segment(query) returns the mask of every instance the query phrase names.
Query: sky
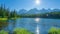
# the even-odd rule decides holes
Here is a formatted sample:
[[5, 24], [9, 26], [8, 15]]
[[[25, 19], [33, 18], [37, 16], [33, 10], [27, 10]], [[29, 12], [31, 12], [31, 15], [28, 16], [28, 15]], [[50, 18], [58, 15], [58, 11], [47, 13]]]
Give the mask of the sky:
[[37, 0], [0, 0], [0, 5], [3, 4], [4, 6], [4, 3], [6, 7], [12, 10], [14, 9], [18, 10], [23, 9], [29, 10], [35, 8], [39, 9], [46, 8], [46, 9], [51, 8], [56, 8], [60, 9], [60, 0], [39, 0], [40, 3], [37, 5], [35, 1]]

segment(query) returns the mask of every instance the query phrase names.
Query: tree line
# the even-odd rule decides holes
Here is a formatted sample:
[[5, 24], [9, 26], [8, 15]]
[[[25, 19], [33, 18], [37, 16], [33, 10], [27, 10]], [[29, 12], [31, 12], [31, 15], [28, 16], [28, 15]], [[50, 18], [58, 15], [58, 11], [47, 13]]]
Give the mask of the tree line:
[[60, 18], [60, 11], [54, 11], [45, 13], [33, 14], [24, 14], [19, 16], [21, 17], [25, 18], [23, 17], [28, 18], [26, 17], [30, 18], [34, 18], [36, 17], [43, 18]]
[[2, 4], [0, 7], [0, 18], [11, 18], [18, 17], [17, 11], [16, 10], [10, 11], [10, 9], [9, 8], [5, 8], [5, 4], [4, 7]]

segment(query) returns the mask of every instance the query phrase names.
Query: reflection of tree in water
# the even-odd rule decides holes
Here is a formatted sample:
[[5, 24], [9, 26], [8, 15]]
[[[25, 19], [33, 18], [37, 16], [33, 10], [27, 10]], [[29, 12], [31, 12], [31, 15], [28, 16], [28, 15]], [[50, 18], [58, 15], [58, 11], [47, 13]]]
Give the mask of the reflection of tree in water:
[[12, 29], [13, 30], [15, 26], [16, 20], [0, 20], [0, 32], [2, 30], [9, 31], [9, 34], [12, 33]]
[[0, 30], [3, 29], [8, 26], [8, 24], [7, 20], [0, 20]]
[[9, 34], [12, 34], [13, 32], [14, 27], [15, 29], [16, 20], [10, 19], [12, 20], [7, 21], [9, 22], [8, 28], [7, 28], [9, 32]]

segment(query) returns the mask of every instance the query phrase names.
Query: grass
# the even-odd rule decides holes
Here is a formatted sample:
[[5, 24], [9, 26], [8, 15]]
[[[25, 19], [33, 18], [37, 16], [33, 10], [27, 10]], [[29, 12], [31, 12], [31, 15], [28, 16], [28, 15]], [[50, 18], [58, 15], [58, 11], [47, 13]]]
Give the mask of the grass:
[[48, 31], [48, 34], [60, 34], [60, 28], [53, 27], [49, 29], [51, 30]]
[[0, 34], [8, 34], [8, 32], [4, 30], [2, 30], [1, 29]]
[[8, 18], [0, 18], [0, 20], [8, 20]]
[[[8, 20], [7, 16], [6, 18], [0, 18], [0, 20]], [[13, 18], [9, 18], [12, 19], [17, 19], [19, 17], [11, 17]]]
[[34, 33], [24, 28], [15, 28], [14, 30], [14, 34], [34, 34]]

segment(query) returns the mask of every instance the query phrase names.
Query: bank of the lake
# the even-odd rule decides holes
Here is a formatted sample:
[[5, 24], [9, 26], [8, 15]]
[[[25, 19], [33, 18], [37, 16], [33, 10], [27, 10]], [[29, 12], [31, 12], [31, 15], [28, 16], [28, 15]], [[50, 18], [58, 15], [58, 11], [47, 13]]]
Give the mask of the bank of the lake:
[[0, 18], [0, 20], [8, 20], [8, 18]]
[[14, 17], [12, 18], [0, 18], [0, 20], [5, 20], [14, 19], [21, 18], [19, 17]]

